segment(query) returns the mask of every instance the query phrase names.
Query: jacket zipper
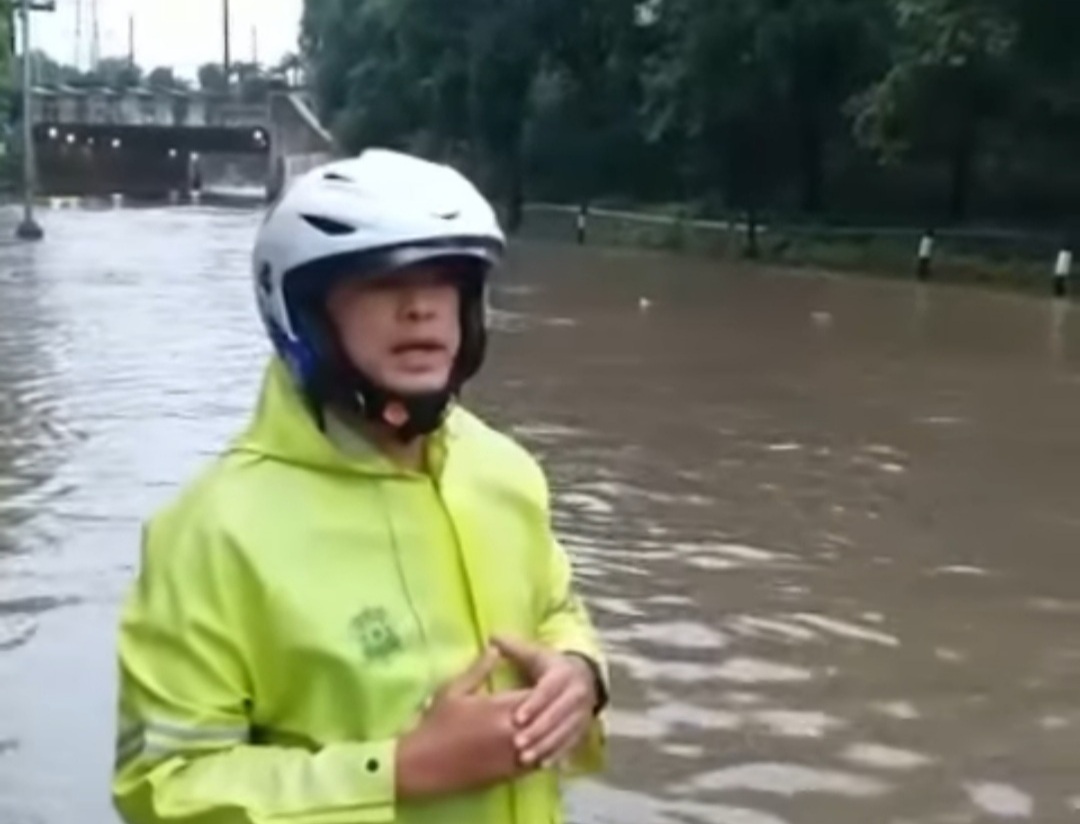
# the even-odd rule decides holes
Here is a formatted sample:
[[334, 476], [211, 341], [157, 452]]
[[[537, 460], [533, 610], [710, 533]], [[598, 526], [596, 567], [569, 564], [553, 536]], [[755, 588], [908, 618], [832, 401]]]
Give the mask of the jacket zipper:
[[389, 518], [392, 550], [395, 566], [401, 589], [420, 636], [425, 655], [425, 663], [427, 675], [427, 687], [426, 694], [420, 703], [419, 710], [424, 713], [428, 708], [438, 688], [433, 662], [433, 651], [426, 625], [417, 607], [408, 582], [408, 577], [405, 572], [393, 511], [390, 507], [384, 486], [380, 482], [379, 493], [383, 500], [384, 511], [391, 513]]
[[[465, 549], [461, 534], [444, 497], [442, 484], [433, 478], [430, 481], [453, 536], [471, 615], [474, 638], [478, 649], [486, 648], [487, 641], [487, 628], [481, 620], [474, 591], [473, 578], [465, 553]], [[520, 802], [518, 791], [513, 785], [505, 787], [509, 822], [519, 822], [523, 818], [518, 815]], [[494, 685], [489, 677], [488, 682], [489, 691], [494, 693]]]

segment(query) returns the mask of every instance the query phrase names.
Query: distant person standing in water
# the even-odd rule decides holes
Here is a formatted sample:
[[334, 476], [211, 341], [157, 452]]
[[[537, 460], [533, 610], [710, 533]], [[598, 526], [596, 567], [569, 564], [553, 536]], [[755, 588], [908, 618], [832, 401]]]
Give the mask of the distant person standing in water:
[[576, 593], [568, 558], [552, 533], [546, 477], [531, 455], [462, 408], [458, 395], [485, 360], [487, 278], [504, 253], [504, 238], [491, 208], [468, 181], [448, 167], [385, 150], [372, 150], [309, 172], [288, 189], [264, 219], [253, 253], [257, 304], [274, 349], [252, 422], [244, 434], [145, 529], [140, 569], [123, 611], [119, 642], [120, 684], [118, 749], [113, 787], [117, 809], [130, 824], [181, 822], [188, 824], [376, 824], [549, 824], [562, 821], [559, 776], [601, 770], [605, 746], [600, 716], [608, 695], [606, 668], [594, 629]]

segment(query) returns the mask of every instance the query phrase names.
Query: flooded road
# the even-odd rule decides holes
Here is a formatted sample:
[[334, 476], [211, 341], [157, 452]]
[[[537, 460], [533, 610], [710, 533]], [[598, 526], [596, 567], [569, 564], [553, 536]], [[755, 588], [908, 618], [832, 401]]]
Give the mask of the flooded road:
[[[891, 824], [1078, 820], [1080, 809], [1080, 317], [1059, 303], [966, 290], [755, 271], [662, 256], [522, 244], [495, 298], [498, 330], [490, 367], [469, 400], [481, 413], [512, 430], [546, 461], [557, 496], [557, 520], [609, 648], [616, 680], [610, 773], [574, 789], [571, 809], [580, 824]], [[0, 249], [0, 822], [6, 824], [112, 823], [107, 791], [112, 756], [115, 611], [134, 569], [140, 520], [174, 493], [247, 419], [266, 350], [250, 300], [246, 256], [258, 215], [207, 211], [47, 213], [45, 245]]]

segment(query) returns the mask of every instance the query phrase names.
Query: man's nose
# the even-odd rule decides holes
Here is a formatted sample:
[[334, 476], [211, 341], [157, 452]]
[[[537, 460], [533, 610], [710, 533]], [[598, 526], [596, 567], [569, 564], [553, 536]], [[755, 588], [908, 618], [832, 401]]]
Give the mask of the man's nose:
[[427, 319], [434, 315], [436, 311], [436, 303], [432, 290], [421, 286], [411, 286], [405, 288], [401, 294], [401, 312], [404, 317], [412, 321]]

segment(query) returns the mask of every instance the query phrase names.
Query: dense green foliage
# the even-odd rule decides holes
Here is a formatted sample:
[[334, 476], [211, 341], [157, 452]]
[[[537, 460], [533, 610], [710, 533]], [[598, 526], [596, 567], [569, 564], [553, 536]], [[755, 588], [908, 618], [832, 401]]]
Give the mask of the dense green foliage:
[[1080, 2], [1062, 0], [454, 0], [306, 0], [302, 42], [323, 116], [349, 150], [375, 143], [409, 148], [464, 165], [509, 204], [528, 198], [673, 203], [704, 211], [750, 210], [904, 218], [931, 221], [984, 217], [1061, 221], [1080, 210], [1080, 172], [1070, 151], [1080, 140]]
[[32, 54], [33, 74], [37, 85], [49, 87], [69, 86], [75, 88], [107, 88], [118, 90], [140, 87], [164, 91], [188, 92], [197, 89], [212, 94], [234, 93], [242, 102], [263, 103], [271, 90], [288, 83], [288, 74], [295, 69], [299, 59], [294, 55], [286, 56], [278, 65], [270, 67], [244, 62], [232, 64], [231, 81], [227, 80], [224, 66], [219, 63], [207, 63], [198, 69], [196, 83], [176, 74], [172, 67], [160, 66], [147, 72], [143, 67], [123, 57], [108, 57], [101, 59], [93, 69], [85, 70], [59, 62], [42, 50], [34, 50]]

